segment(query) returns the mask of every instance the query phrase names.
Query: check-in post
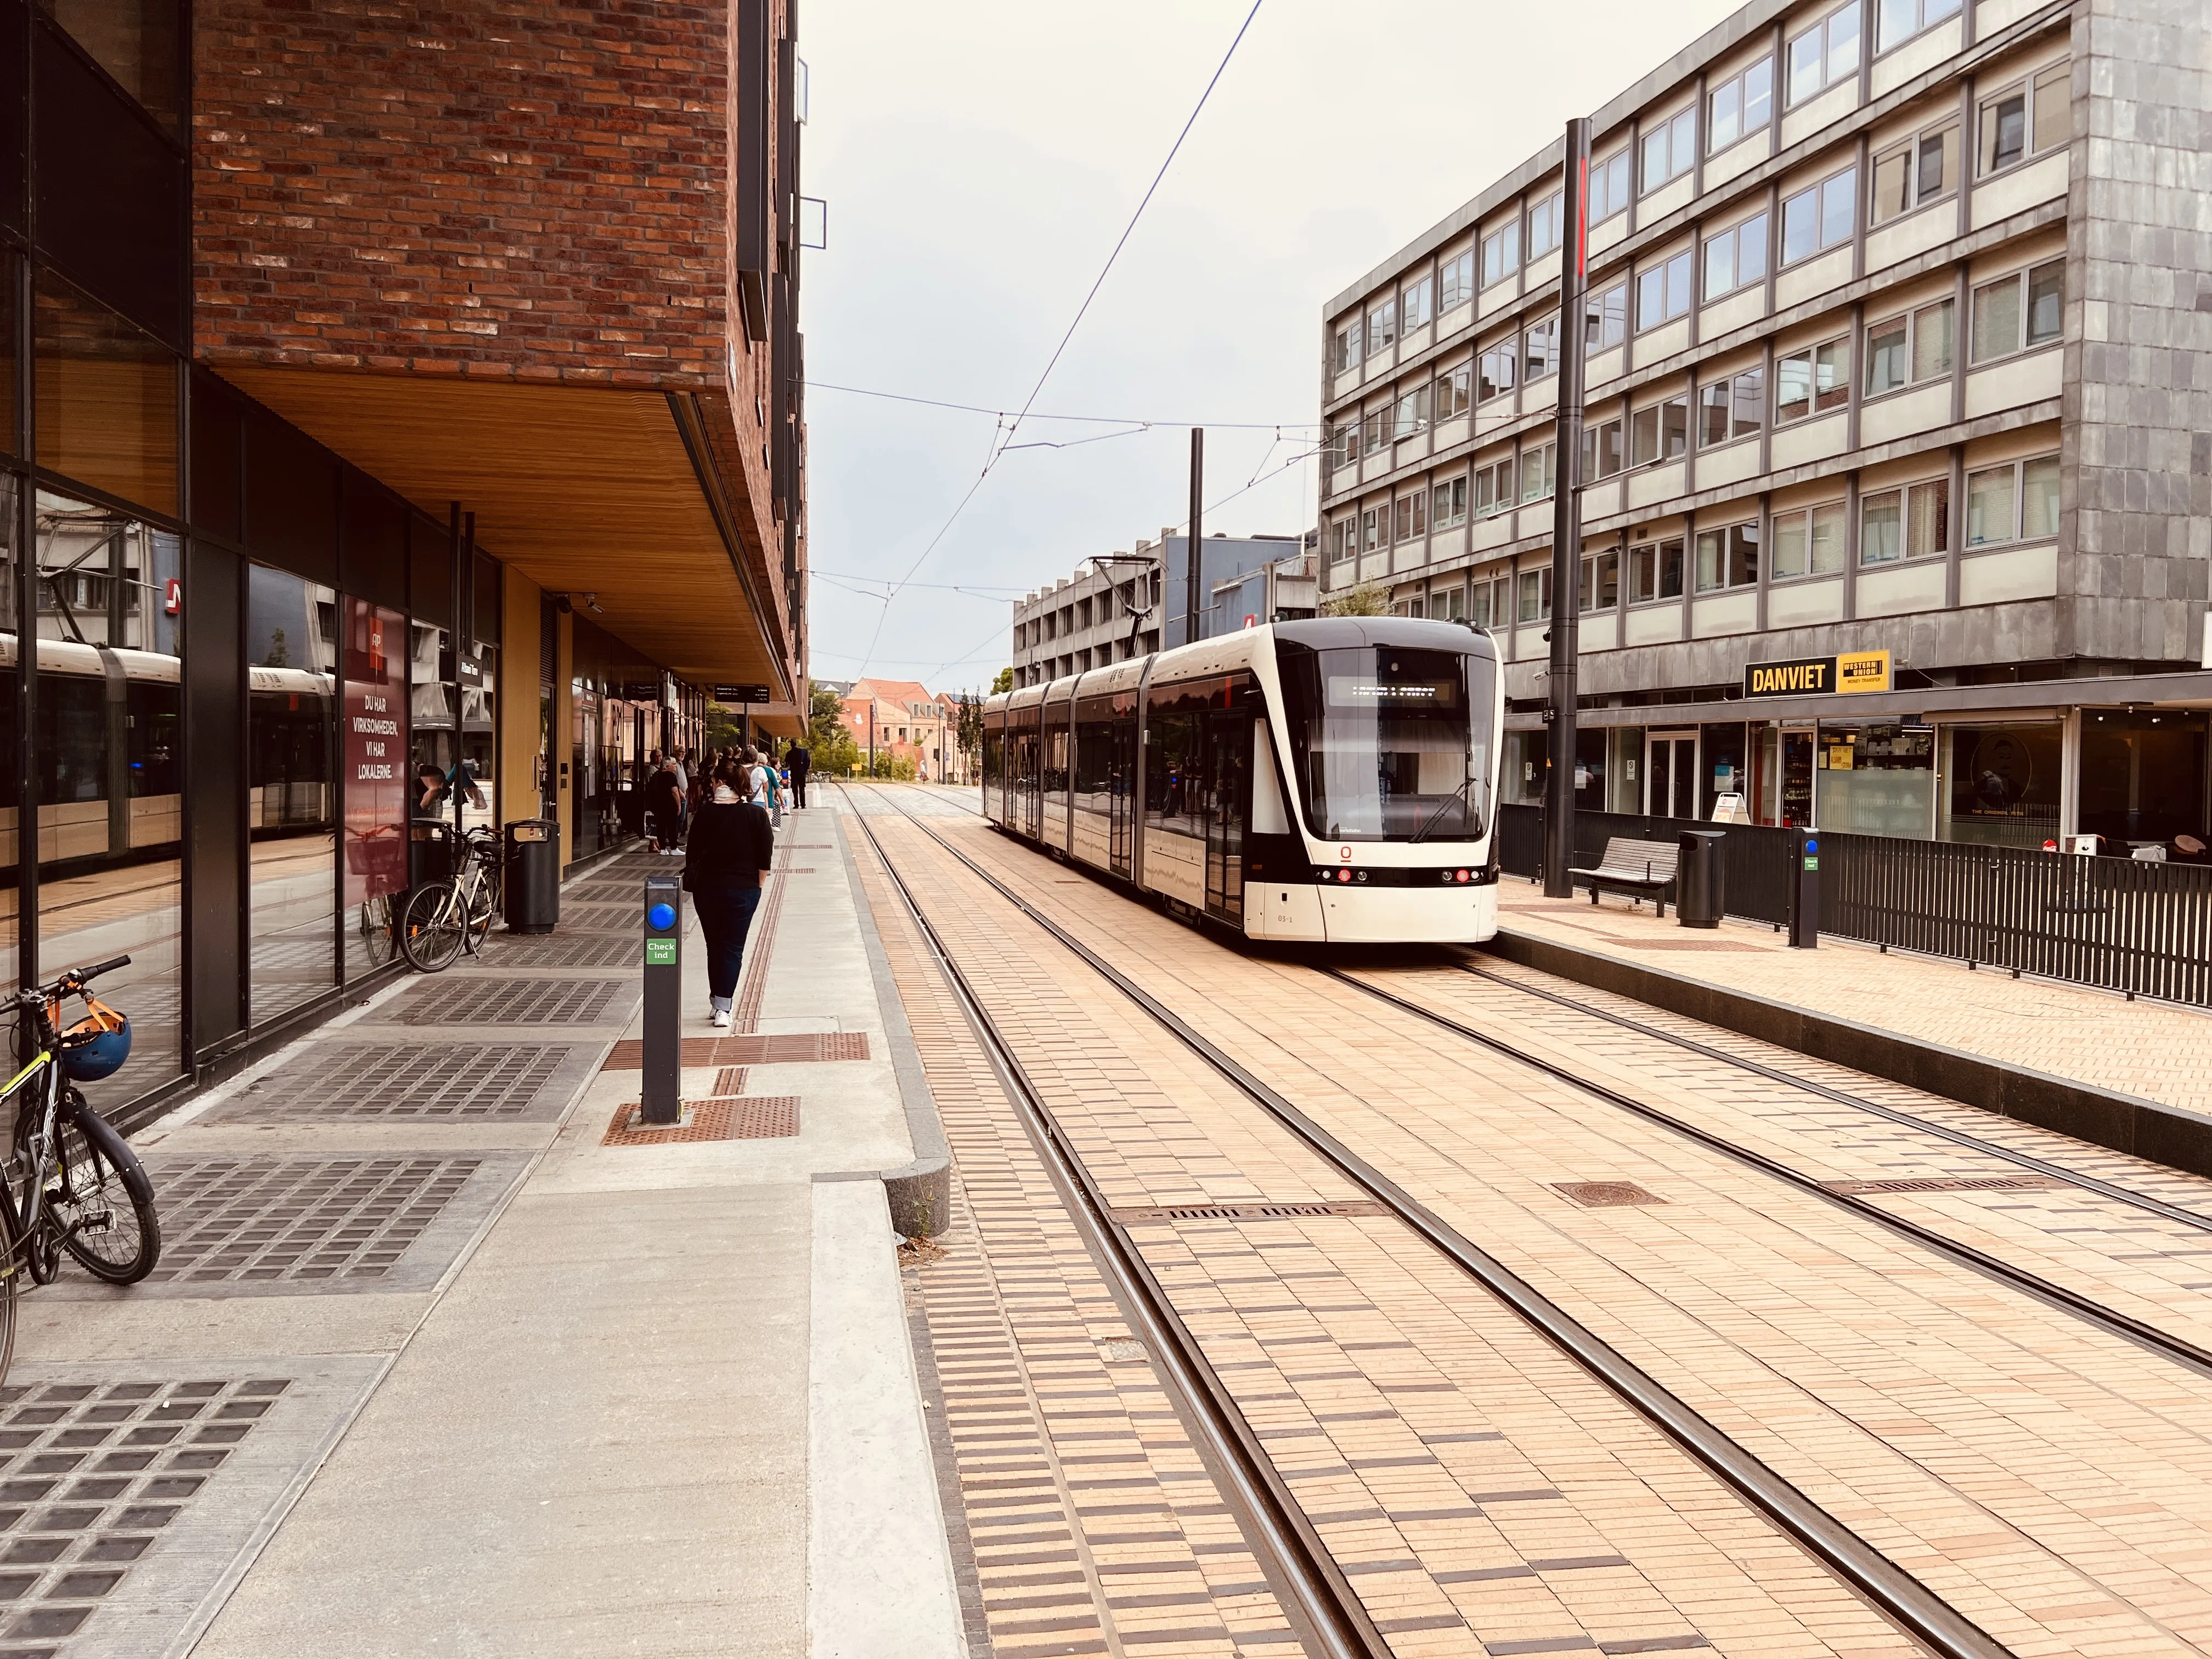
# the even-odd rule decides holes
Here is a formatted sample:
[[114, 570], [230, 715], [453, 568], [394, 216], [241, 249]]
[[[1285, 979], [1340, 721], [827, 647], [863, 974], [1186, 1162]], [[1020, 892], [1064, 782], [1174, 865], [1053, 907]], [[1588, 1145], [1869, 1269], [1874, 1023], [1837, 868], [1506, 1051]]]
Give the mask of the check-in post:
[[1820, 912], [1820, 839], [1817, 832], [1801, 826], [1795, 830], [1793, 837], [1789, 913], [1789, 944], [1793, 948], [1817, 948]]
[[673, 1125], [680, 1121], [682, 890], [676, 874], [646, 877], [643, 898], [643, 1075], [639, 1121], [643, 1124]]

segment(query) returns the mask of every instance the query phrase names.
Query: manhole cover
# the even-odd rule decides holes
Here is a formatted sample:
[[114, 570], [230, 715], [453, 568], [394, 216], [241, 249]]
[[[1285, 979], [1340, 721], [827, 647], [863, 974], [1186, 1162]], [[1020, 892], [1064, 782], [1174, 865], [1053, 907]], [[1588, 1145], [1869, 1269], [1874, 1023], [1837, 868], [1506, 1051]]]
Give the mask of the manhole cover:
[[362, 1279], [383, 1278], [479, 1168], [481, 1158], [418, 1157], [321, 1159], [231, 1158], [156, 1166], [154, 1176], [167, 1237], [149, 1284]]
[[641, 994], [635, 976], [619, 978], [549, 980], [473, 977], [452, 980], [437, 979], [415, 985], [362, 1023], [428, 1025], [616, 1024], [623, 1023]]
[[1380, 1201], [1370, 1200], [1249, 1202], [1225, 1204], [1116, 1207], [1111, 1212], [1113, 1218], [1124, 1224], [1170, 1221], [1255, 1221], [1389, 1215], [1392, 1212]]
[[1829, 1191], [1848, 1195], [1960, 1191], [2007, 1191], [2044, 1190], [2069, 1187], [2072, 1183], [2057, 1177], [2032, 1175], [2014, 1176], [1902, 1178], [1880, 1180], [1832, 1181], [1820, 1183]]
[[488, 965], [501, 968], [613, 968], [641, 966], [642, 932], [617, 936], [571, 937], [514, 934], [494, 938], [486, 941], [482, 960]]
[[510, 1120], [557, 1116], [576, 1084], [587, 1073], [592, 1048], [573, 1044], [435, 1043], [403, 1041], [375, 1043], [322, 1042], [307, 1048], [297, 1066], [278, 1070], [254, 1082], [208, 1115], [209, 1123], [281, 1121], [337, 1116]]
[[1633, 1183], [1620, 1182], [1581, 1182], [1552, 1183], [1556, 1190], [1574, 1202], [1586, 1207], [1608, 1207], [1659, 1204], [1667, 1201]]

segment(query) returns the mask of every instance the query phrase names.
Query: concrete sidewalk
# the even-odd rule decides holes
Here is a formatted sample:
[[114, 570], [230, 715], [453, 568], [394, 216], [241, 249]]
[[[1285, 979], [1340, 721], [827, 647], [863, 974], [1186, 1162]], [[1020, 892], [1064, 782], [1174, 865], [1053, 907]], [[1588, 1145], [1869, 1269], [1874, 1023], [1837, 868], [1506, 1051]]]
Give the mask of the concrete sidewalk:
[[[75, 1274], [27, 1300], [7, 1420], [34, 1410], [57, 1437], [120, 1409], [194, 1424], [160, 1454], [136, 1510], [87, 1518], [0, 1636], [57, 1635], [56, 1659], [185, 1653], [255, 1659], [313, 1654], [946, 1656], [965, 1652], [881, 1174], [912, 1170], [935, 1127], [895, 1001], [888, 1020], [834, 814], [787, 815], [731, 1034], [708, 1025], [702, 949], [687, 908], [684, 1097], [698, 1105], [680, 1138], [622, 1133], [641, 1076], [620, 1044], [638, 1038], [639, 879], [677, 861], [625, 855], [567, 887], [562, 928], [545, 939], [494, 935], [483, 961], [401, 984], [142, 1135], [169, 1241], [160, 1282], [112, 1293]], [[81, 1569], [114, 1527], [147, 1528], [147, 1540], [105, 1592]], [[143, 1500], [180, 1489], [175, 1469], [204, 1470], [164, 1520]]]

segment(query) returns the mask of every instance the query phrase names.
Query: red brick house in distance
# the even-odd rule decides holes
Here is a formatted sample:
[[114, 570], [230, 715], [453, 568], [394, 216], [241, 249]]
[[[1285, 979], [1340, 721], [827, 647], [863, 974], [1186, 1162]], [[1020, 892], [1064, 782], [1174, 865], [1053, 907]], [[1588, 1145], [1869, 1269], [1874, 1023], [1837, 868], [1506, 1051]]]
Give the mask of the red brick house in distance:
[[957, 742], [958, 697], [952, 694], [933, 694], [920, 683], [866, 678], [854, 682], [842, 699], [842, 720], [864, 759], [871, 755], [911, 762], [920, 781], [965, 783], [971, 781], [971, 758], [960, 753]]

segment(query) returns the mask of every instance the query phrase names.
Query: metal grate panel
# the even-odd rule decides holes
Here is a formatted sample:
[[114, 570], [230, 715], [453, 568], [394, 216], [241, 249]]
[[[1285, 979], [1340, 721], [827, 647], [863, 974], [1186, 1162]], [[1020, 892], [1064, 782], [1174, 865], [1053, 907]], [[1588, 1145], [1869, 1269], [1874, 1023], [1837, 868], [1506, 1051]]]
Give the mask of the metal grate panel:
[[322, 1159], [219, 1158], [160, 1166], [155, 1174], [167, 1238], [149, 1284], [382, 1279], [479, 1168], [481, 1158], [417, 1157]]
[[1848, 1195], [1966, 1191], [2009, 1191], [2045, 1190], [2066, 1188], [2072, 1184], [2057, 1177], [2030, 1175], [2003, 1176], [1907, 1178], [1828, 1181], [1820, 1184], [1829, 1191]]
[[418, 1025], [596, 1024], [625, 1023], [641, 995], [636, 977], [543, 980], [484, 976], [431, 981], [415, 985], [362, 1023]]
[[84, 1629], [103, 1607], [130, 1601], [129, 1582], [149, 1553], [169, 1548], [172, 1534], [188, 1534], [209, 1488], [221, 1489], [223, 1467], [294, 1382], [287, 1376], [179, 1381], [143, 1380], [0, 1389], [0, 1654], [7, 1659], [53, 1659], [78, 1632], [131, 1640], [143, 1631]]
[[1170, 1221], [1262, 1221], [1390, 1215], [1390, 1210], [1378, 1200], [1364, 1200], [1344, 1201], [1286, 1201], [1115, 1207], [1111, 1212], [1114, 1219], [1125, 1224]]
[[615, 936], [508, 935], [487, 939], [482, 959], [489, 966], [501, 968], [611, 968], [640, 966], [642, 956], [641, 929]]
[[376, 1043], [319, 1042], [304, 1051], [298, 1063], [258, 1079], [208, 1115], [206, 1122], [276, 1122], [338, 1117], [547, 1120], [557, 1117], [590, 1066], [592, 1046], [571, 1044], [433, 1043], [398, 1041]]

